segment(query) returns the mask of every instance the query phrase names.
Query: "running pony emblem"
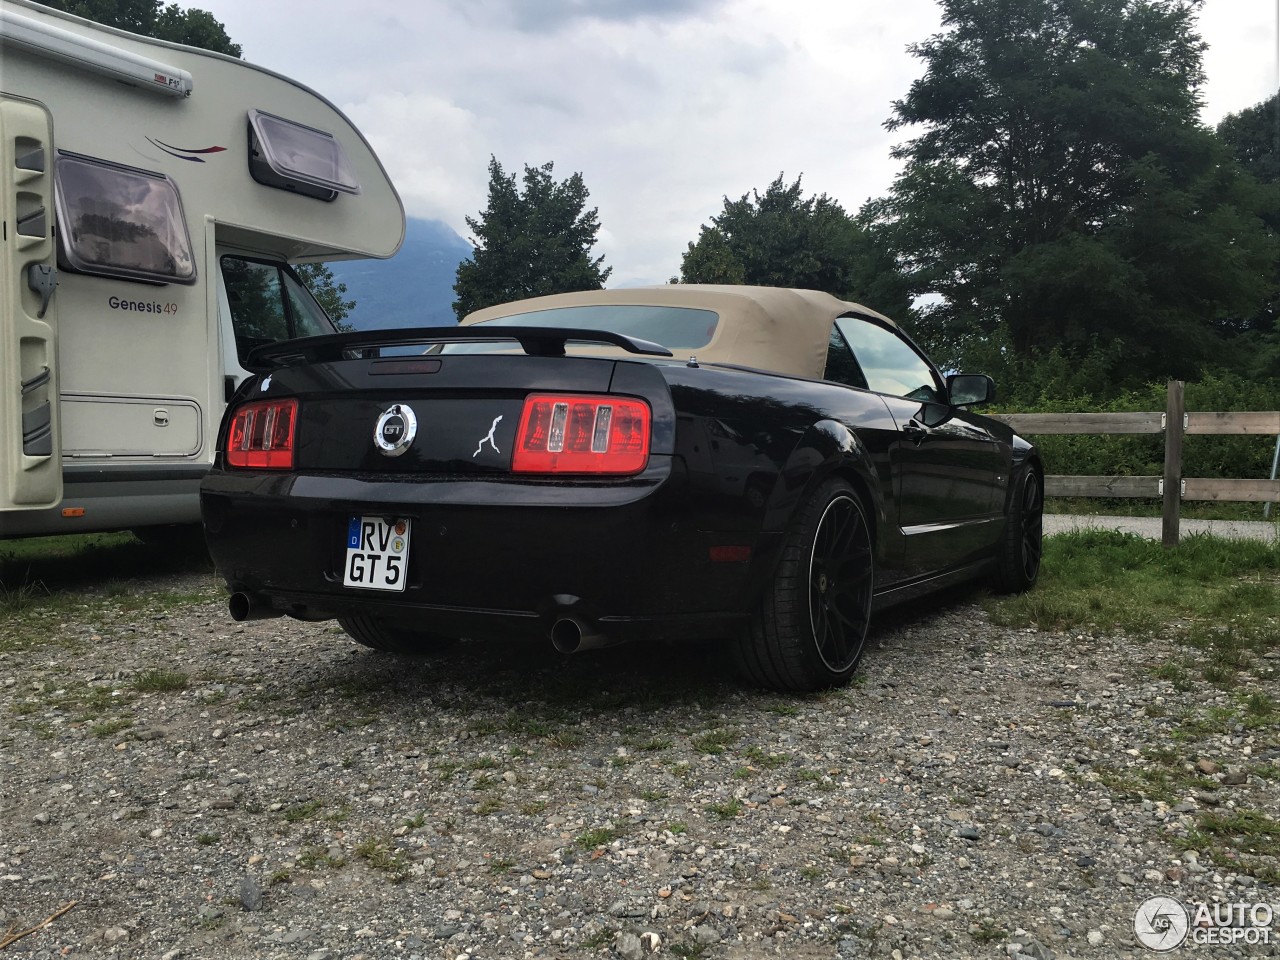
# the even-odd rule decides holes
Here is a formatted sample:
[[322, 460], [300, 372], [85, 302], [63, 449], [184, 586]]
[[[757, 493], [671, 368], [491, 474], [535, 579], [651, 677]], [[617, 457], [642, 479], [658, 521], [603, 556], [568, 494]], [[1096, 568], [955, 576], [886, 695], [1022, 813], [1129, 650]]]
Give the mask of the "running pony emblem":
[[479, 443], [476, 450], [473, 454], [473, 460], [480, 453], [485, 443], [489, 444], [495, 453], [501, 453], [496, 444], [494, 435], [499, 422], [503, 419], [503, 415], [499, 415], [493, 420], [488, 434]]

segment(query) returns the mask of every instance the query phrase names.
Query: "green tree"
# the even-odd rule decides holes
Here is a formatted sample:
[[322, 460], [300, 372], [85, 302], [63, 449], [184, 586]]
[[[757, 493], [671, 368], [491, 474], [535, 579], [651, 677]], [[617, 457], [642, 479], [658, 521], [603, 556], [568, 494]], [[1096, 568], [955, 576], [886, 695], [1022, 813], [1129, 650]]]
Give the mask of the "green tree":
[[1229, 321], [1262, 300], [1276, 247], [1258, 216], [1268, 200], [1197, 117], [1204, 45], [1194, 27], [1201, 0], [942, 0], [944, 31], [911, 48], [926, 70], [895, 107], [887, 128], [922, 131], [894, 152], [907, 163], [888, 196], [863, 211], [885, 236], [917, 295], [935, 294], [922, 320], [922, 338], [952, 362], [978, 350], [1025, 359], [1056, 347], [1070, 363], [1103, 342], [1115, 359], [1099, 389], [1168, 376], [1191, 377], [1223, 356]]
[[226, 33], [225, 26], [207, 10], [192, 8], [183, 10], [175, 3], [171, 3], [159, 10], [156, 18], [154, 36], [161, 39], [222, 53], [237, 58], [241, 57], [241, 45], [232, 42]]
[[175, 2], [162, 7], [162, 0], [41, 0], [43, 5], [100, 23], [143, 35], [202, 48], [236, 57], [241, 57], [241, 47], [230, 40], [223, 25], [210, 12], [199, 9], [182, 9]]
[[1217, 125], [1217, 134], [1229, 147], [1238, 162], [1256, 179], [1264, 183], [1280, 183], [1280, 93], [1263, 102], [1234, 114], [1229, 114]]
[[307, 287], [333, 321], [339, 330], [354, 330], [353, 326], [345, 321], [356, 305], [356, 301], [344, 299], [348, 287], [343, 283], [337, 282], [329, 266], [324, 263], [305, 263], [296, 265], [295, 269]]
[[459, 319], [475, 310], [506, 301], [549, 294], [602, 288], [613, 268], [602, 266], [604, 257], [590, 257], [600, 227], [596, 208], [584, 208], [589, 195], [581, 174], [576, 172], [561, 182], [554, 181], [552, 162], [536, 168], [525, 165], [521, 187], [514, 174], [507, 175], [495, 157], [490, 157], [488, 205], [476, 218], [465, 218], [474, 235], [475, 251], [458, 266], [454, 288], [457, 298], [453, 308]]
[[[1262, 220], [1273, 237], [1280, 233], [1280, 93], [1266, 101], [1235, 114], [1229, 114], [1218, 124], [1217, 133], [1243, 168], [1262, 184], [1269, 197], [1261, 214]], [[1266, 298], [1237, 323], [1245, 332], [1244, 342], [1248, 348], [1249, 363], [1246, 369], [1256, 378], [1269, 377], [1280, 380], [1280, 259], [1273, 263], [1270, 286]]]
[[755, 189], [735, 200], [724, 197], [724, 210], [701, 228], [698, 239], [687, 246], [676, 282], [765, 285], [821, 290], [843, 298], [855, 299], [898, 318], [906, 315], [910, 306], [907, 293], [891, 257], [868, 228], [851, 218], [839, 203], [826, 194], [804, 197], [801, 176], [788, 185], [781, 173], [762, 193]]

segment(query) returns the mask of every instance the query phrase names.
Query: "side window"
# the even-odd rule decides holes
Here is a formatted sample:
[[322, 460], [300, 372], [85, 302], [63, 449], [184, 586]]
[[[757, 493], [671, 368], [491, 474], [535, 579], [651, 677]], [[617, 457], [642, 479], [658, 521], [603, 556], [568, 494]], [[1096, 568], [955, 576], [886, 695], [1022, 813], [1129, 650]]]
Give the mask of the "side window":
[[75, 154], [60, 153], [55, 164], [56, 199], [59, 221], [59, 266], [77, 272], [156, 283], [195, 284], [197, 272], [177, 186], [165, 175]]
[[336, 332], [336, 326], [315, 298], [292, 270], [281, 270], [281, 277], [292, 321], [291, 337], [304, 337], [330, 334]]
[[849, 342], [871, 390], [881, 393], [921, 401], [945, 402], [945, 392], [932, 367], [916, 350], [893, 330], [862, 318], [847, 317], [837, 320], [837, 325]]
[[248, 113], [249, 131], [249, 171], [254, 180], [265, 185], [326, 201], [332, 201], [339, 193], [360, 194], [360, 188], [341, 144], [332, 134], [252, 108]]
[[334, 333], [336, 329], [316, 300], [286, 265], [231, 256], [223, 256], [220, 261], [239, 357], [242, 363], [252, 349], [270, 343], [293, 338]]
[[824, 375], [824, 379], [848, 386], [867, 389], [867, 381], [847, 341], [837, 325], [833, 324], [829, 338], [828, 350]]

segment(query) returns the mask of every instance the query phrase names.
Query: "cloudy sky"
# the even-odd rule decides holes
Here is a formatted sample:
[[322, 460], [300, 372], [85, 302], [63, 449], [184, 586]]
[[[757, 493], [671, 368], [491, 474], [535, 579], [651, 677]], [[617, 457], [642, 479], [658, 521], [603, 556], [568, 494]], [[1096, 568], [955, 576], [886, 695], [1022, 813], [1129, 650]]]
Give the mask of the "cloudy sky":
[[[935, 0], [361, 0], [205, 0], [190, 4], [212, 10], [248, 59], [309, 84], [345, 110], [378, 151], [411, 216], [441, 219], [468, 237], [464, 217], [485, 207], [490, 153], [510, 172], [552, 161], [558, 178], [581, 171], [603, 224], [598, 249], [614, 269], [610, 287], [664, 281], [677, 272], [682, 251], [724, 201], [766, 185], [782, 171], [789, 181], [802, 173], [807, 193], [826, 192], [853, 212], [868, 198], [885, 193], [897, 169], [889, 148], [905, 134], [889, 135], [881, 125], [922, 67], [905, 49], [940, 29]], [[1277, 0], [1209, 0], [1200, 19], [1206, 54], [1205, 123], [1264, 100], [1277, 90]]]

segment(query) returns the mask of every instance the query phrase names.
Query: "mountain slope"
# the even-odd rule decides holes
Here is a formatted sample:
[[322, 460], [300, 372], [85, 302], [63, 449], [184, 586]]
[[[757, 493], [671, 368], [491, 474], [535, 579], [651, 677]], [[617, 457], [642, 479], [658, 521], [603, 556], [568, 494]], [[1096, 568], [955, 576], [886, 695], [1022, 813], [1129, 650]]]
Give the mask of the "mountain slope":
[[452, 306], [455, 297], [453, 289], [458, 264], [471, 254], [471, 245], [444, 222], [411, 217], [407, 219], [405, 241], [396, 255], [388, 260], [335, 261], [328, 264], [336, 280], [348, 287], [344, 298], [356, 301], [356, 307], [346, 319], [358, 329], [421, 326], [453, 325], [456, 321]]

